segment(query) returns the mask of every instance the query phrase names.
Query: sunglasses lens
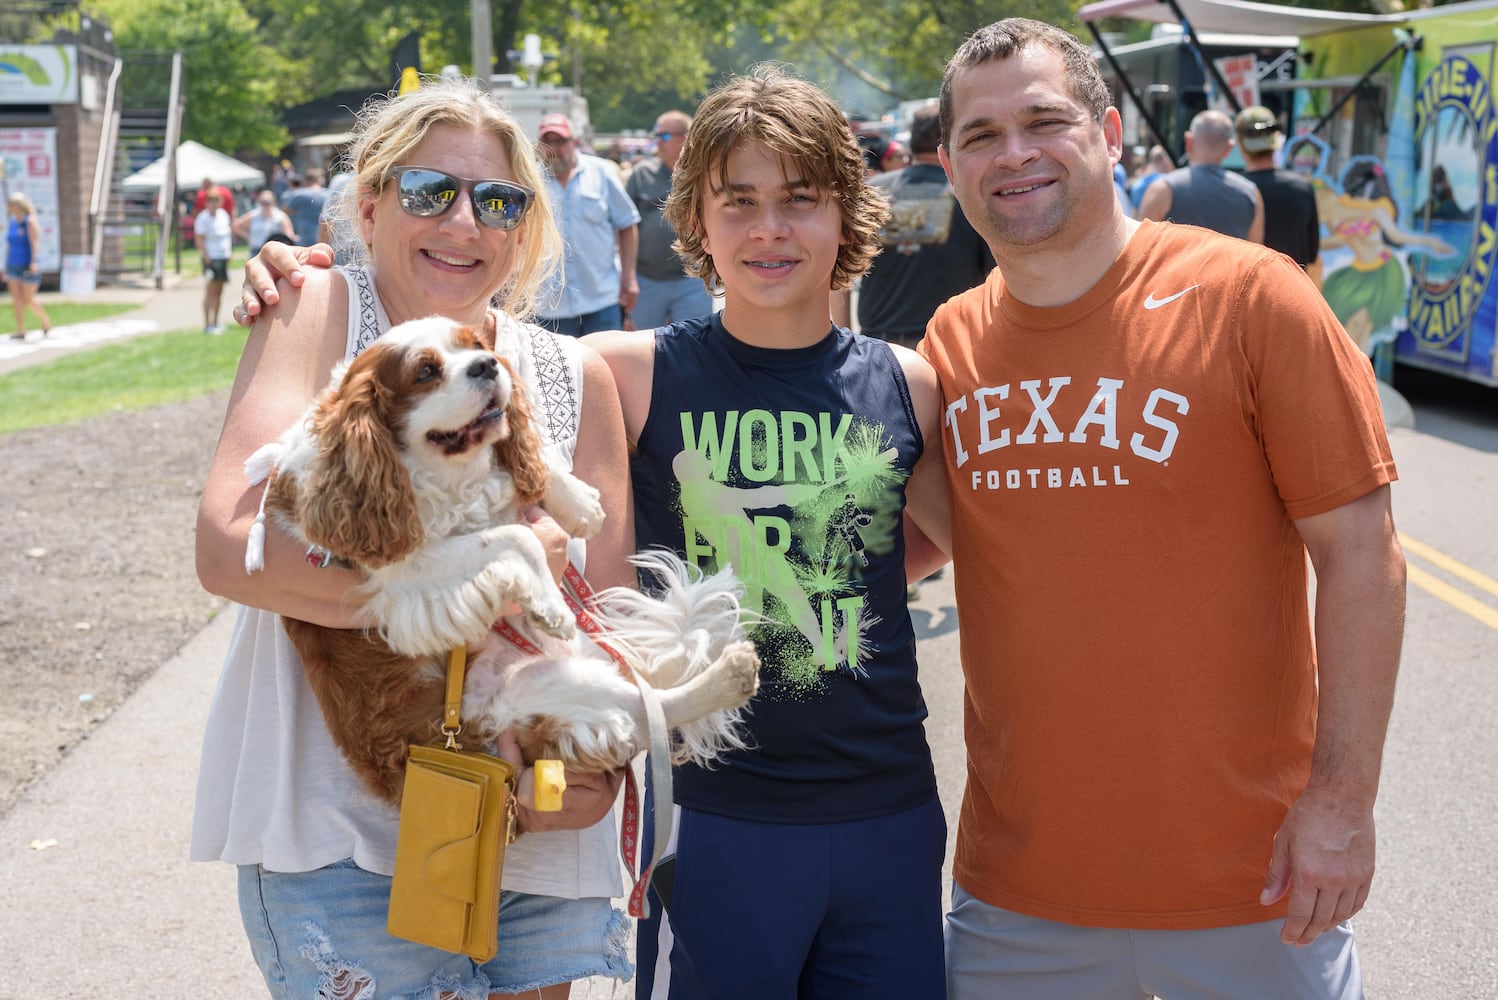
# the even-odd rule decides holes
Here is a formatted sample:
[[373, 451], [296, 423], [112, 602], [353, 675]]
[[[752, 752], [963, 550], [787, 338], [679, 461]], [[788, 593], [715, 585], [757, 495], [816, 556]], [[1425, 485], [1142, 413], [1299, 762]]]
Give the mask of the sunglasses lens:
[[491, 227], [503, 230], [513, 229], [521, 222], [529, 203], [530, 193], [524, 189], [514, 185], [496, 181], [485, 181], [474, 184], [472, 196], [480, 220]]
[[450, 176], [436, 171], [421, 169], [406, 169], [400, 173], [398, 182], [401, 208], [409, 214], [420, 217], [431, 217], [441, 215], [450, 207], [458, 192], [457, 182]]
[[470, 182], [439, 171], [422, 168], [400, 168], [398, 175], [399, 204], [408, 214], [425, 218], [440, 216], [450, 208], [463, 189], [471, 183], [471, 197], [478, 220], [489, 227], [502, 230], [512, 230], [521, 222], [532, 197], [531, 192], [520, 186], [497, 180]]

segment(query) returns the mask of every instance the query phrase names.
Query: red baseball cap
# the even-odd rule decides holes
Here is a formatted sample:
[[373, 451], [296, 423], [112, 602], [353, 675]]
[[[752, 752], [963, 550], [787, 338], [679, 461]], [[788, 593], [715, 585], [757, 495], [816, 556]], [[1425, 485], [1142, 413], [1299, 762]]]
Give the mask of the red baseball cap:
[[537, 135], [543, 137], [549, 134], [554, 134], [566, 138], [572, 138], [573, 134], [572, 124], [566, 115], [558, 113], [548, 113], [541, 118]]

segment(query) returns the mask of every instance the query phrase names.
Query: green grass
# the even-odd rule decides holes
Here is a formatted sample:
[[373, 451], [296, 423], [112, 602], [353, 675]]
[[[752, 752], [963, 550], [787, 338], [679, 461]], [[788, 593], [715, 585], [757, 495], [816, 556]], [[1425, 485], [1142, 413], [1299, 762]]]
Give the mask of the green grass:
[[230, 385], [249, 330], [231, 325], [222, 336], [206, 336], [195, 330], [146, 335], [75, 354], [0, 376], [0, 434], [28, 428], [76, 422], [111, 412], [133, 410], [200, 397]]
[[[125, 303], [96, 303], [44, 302], [43, 306], [46, 310], [53, 327], [97, 320], [137, 308], [137, 306]], [[16, 328], [14, 310], [10, 296], [0, 296], [0, 335], [14, 334]], [[25, 315], [26, 330], [34, 332], [40, 329], [40, 323], [35, 313], [28, 310]]]

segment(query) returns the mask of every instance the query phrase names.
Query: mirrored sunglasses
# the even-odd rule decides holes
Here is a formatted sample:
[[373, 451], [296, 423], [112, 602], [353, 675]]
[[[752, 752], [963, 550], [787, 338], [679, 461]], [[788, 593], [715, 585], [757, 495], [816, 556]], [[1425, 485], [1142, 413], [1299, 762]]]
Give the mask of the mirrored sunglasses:
[[409, 215], [426, 218], [442, 216], [453, 205], [461, 192], [469, 192], [477, 219], [486, 226], [501, 230], [511, 230], [518, 226], [534, 198], [534, 192], [523, 186], [504, 180], [472, 180], [429, 168], [402, 166], [394, 169], [391, 175], [397, 183], [400, 207]]
[[665, 142], [669, 141], [675, 137], [676, 133], [667, 131], [654, 132], [653, 137], [660, 142]]

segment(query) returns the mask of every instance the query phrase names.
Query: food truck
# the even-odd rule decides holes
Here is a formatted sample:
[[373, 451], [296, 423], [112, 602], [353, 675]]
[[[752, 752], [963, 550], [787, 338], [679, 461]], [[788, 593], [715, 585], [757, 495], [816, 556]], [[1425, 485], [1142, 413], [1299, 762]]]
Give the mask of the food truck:
[[[1322, 226], [1323, 292], [1352, 337], [1372, 355], [1382, 378], [1391, 378], [1393, 360], [1498, 387], [1498, 359], [1494, 349], [1498, 304], [1498, 120], [1492, 89], [1498, 40], [1498, 0], [1475, 0], [1396, 14], [1370, 15], [1275, 6], [1242, 0], [1102, 0], [1082, 8], [1078, 16], [1092, 29], [1106, 66], [1112, 50], [1098, 24], [1114, 17], [1179, 26], [1182, 44], [1198, 48], [1204, 33], [1287, 37], [1295, 40], [1294, 75], [1287, 79], [1281, 63], [1256, 66], [1251, 86], [1222, 72], [1234, 68], [1222, 60], [1202, 59], [1205, 103], [1233, 113], [1247, 103], [1261, 103], [1281, 113], [1288, 139], [1282, 151], [1285, 167], [1306, 173], [1315, 187]], [[1153, 81], [1131, 79], [1119, 97], [1132, 103]], [[1134, 110], [1146, 119], [1156, 107], [1142, 100]]]

